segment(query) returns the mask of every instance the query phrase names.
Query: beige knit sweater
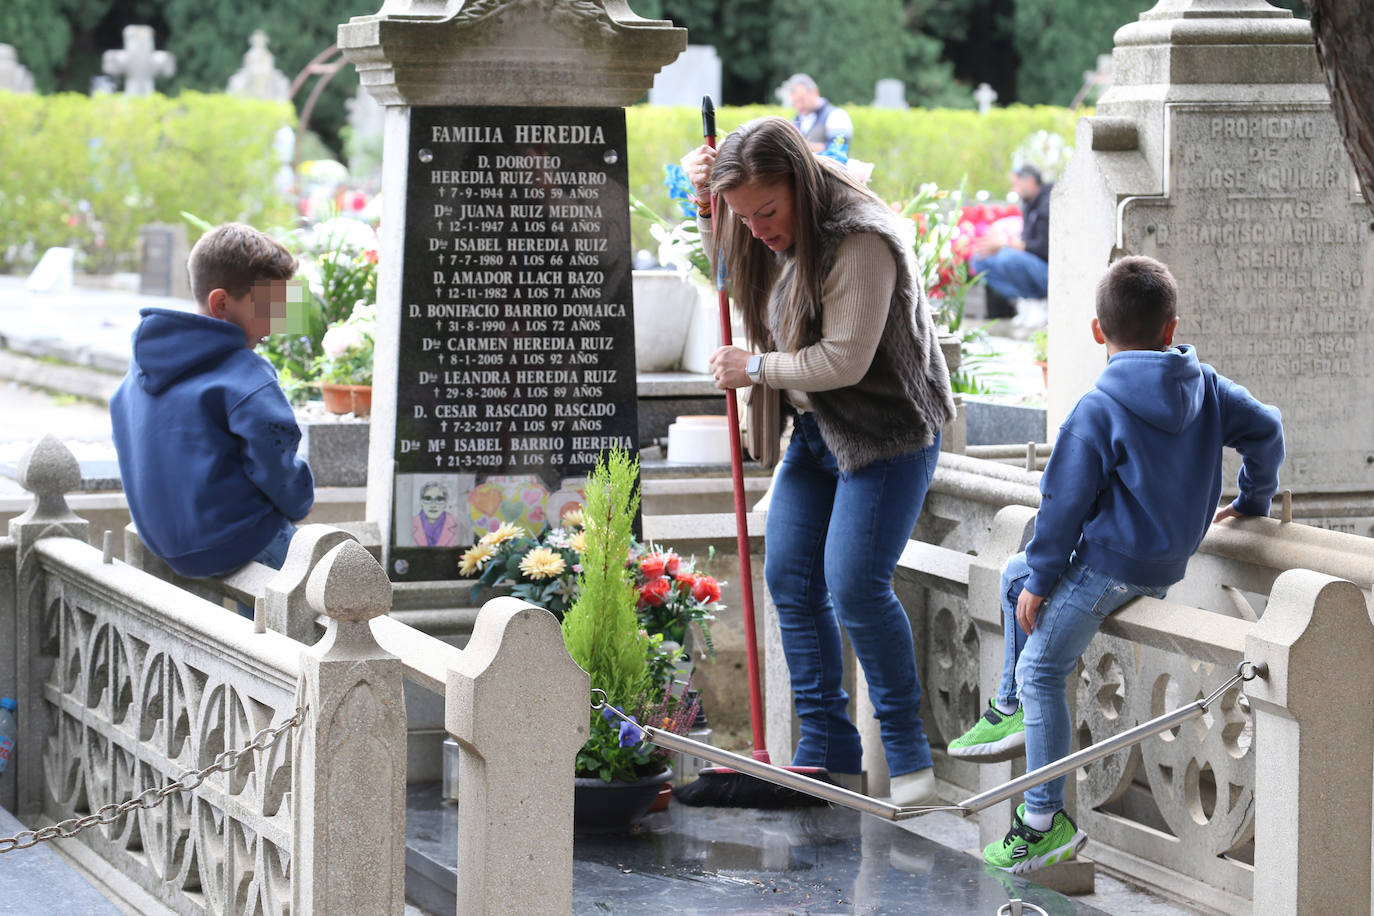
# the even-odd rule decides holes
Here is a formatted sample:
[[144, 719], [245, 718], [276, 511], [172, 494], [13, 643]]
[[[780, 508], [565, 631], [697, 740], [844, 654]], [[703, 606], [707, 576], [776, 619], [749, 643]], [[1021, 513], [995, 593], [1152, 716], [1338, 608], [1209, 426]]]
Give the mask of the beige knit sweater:
[[[819, 341], [794, 352], [769, 352], [763, 356], [760, 380], [771, 387], [783, 390], [791, 403], [801, 410], [810, 409], [808, 391], [824, 391], [850, 386], [860, 381], [868, 370], [884, 330], [896, 277], [896, 268], [890, 248], [876, 234], [858, 233], [845, 238], [838, 250], [835, 266], [824, 280], [822, 291], [822, 335]], [[698, 223], [709, 251], [710, 221], [702, 220]]]

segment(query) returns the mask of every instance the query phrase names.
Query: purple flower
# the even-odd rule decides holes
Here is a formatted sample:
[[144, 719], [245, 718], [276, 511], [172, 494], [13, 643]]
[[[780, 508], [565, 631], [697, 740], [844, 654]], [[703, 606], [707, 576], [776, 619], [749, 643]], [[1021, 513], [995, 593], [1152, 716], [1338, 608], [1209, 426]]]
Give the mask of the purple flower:
[[644, 733], [631, 716], [628, 722], [616, 716], [612, 709], [623, 714], [623, 710], [619, 707], [607, 707], [602, 708], [601, 715], [609, 723], [619, 722], [618, 731], [618, 741], [620, 747], [629, 747], [639, 744], [644, 738]]

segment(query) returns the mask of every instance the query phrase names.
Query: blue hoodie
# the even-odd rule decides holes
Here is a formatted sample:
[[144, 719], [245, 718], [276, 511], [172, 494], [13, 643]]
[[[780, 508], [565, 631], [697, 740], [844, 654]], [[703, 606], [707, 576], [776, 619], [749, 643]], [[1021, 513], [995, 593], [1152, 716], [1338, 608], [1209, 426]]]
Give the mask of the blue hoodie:
[[313, 504], [314, 486], [309, 466], [296, 456], [301, 431], [268, 363], [245, 346], [244, 332], [235, 324], [203, 315], [146, 307], [134, 333], [131, 368], [110, 402], [114, 441], [131, 515], [146, 546], [179, 573], [193, 578], [221, 574], [247, 563], [268, 544], [286, 521], [304, 518]]
[[1222, 447], [1234, 447], [1243, 457], [1234, 509], [1245, 515], [1266, 515], [1278, 484], [1278, 471], [1285, 455], [1279, 409], [1259, 403], [1246, 390], [1199, 361], [1193, 348], [1185, 344], [1165, 351], [1127, 350], [1113, 355], [1092, 389], [1081, 398], [1064, 421], [1041, 482], [1042, 502], [1026, 557], [1032, 572], [1024, 587], [1034, 595], [1048, 596], [1075, 552], [1086, 566], [1134, 585], [1165, 587], [1183, 578], [1188, 560], [1202, 542], [1222, 494]]

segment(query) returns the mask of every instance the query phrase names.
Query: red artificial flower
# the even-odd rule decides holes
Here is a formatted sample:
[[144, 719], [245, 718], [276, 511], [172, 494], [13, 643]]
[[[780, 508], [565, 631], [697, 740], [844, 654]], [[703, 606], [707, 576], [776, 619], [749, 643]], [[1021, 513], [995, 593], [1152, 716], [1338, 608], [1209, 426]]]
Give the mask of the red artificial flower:
[[662, 555], [664, 559], [666, 574], [670, 576], [676, 576], [680, 567], [680, 557], [671, 551]]
[[695, 586], [697, 581], [697, 577], [689, 573], [676, 578], [674, 585], [681, 592], [685, 594], [689, 594]]
[[640, 569], [646, 579], [651, 580], [657, 579], [665, 574], [666, 565], [662, 554], [651, 553], [645, 555], [640, 561]]
[[369, 249], [364, 252], [364, 257], [367, 262], [373, 264], [378, 263], [379, 258], [378, 249]]
[[671, 591], [672, 586], [669, 579], [661, 577], [648, 582], [640, 589], [639, 607], [654, 606], [662, 605]]
[[714, 577], [702, 575], [698, 577], [692, 589], [692, 598], [701, 603], [714, 603], [719, 601], [721, 596], [719, 585]]

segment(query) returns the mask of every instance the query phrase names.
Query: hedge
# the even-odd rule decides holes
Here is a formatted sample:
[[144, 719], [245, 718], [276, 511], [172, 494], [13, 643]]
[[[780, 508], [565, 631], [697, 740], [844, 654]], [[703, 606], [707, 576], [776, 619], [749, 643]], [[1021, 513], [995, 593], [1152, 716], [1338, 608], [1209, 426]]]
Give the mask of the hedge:
[[[1042, 129], [1059, 134], [1071, 145], [1077, 119], [1085, 112], [1051, 106], [1013, 106], [992, 109], [982, 115], [969, 110], [912, 108], [905, 110], [847, 107], [855, 126], [854, 156], [876, 165], [869, 187], [889, 202], [909, 198], [920, 184], [934, 181], [942, 188], [957, 188], [963, 180], [970, 192], [983, 189], [999, 196], [1007, 191], [1012, 152], [1033, 133]], [[627, 110], [630, 191], [661, 214], [677, 218], [663, 183], [663, 167], [702, 142], [700, 114], [696, 108], [640, 105]], [[726, 107], [716, 110], [720, 136], [743, 122], [769, 113], [790, 117], [792, 110], [770, 106]], [[632, 220], [633, 247], [657, 250], [644, 219]]]
[[290, 104], [188, 91], [175, 97], [73, 94], [25, 95], [0, 92], [0, 124], [4, 124], [0, 155], [0, 224], [6, 233], [0, 241], [0, 264], [7, 270], [25, 270], [50, 246], [77, 247], [82, 268], [90, 271], [135, 270], [139, 227], [151, 222], [179, 222], [181, 210], [195, 213], [212, 223], [239, 220], [259, 225], [279, 224], [290, 217], [290, 207], [276, 191], [277, 158], [272, 146], [278, 128], [296, 123]]

